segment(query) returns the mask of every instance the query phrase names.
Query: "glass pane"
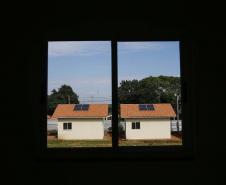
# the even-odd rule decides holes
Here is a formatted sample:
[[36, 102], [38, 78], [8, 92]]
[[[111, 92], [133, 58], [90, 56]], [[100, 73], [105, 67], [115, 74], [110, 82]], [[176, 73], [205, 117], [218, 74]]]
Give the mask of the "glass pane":
[[177, 119], [180, 125], [182, 121], [181, 114], [181, 108], [180, 104], [181, 98], [180, 68], [180, 64], [179, 41], [168, 41], [166, 42], [161, 41], [157, 42], [118, 42], [118, 103], [120, 106], [120, 111], [119, 124], [123, 125], [124, 137], [119, 139], [119, 146], [152, 146], [175, 145], [182, 145], [182, 139], [181, 126], [177, 127]]
[[136, 122], [136, 129], [140, 129], [140, 122]]
[[63, 123], [63, 129], [65, 129], [66, 131], [67, 127], [67, 123]]
[[[110, 111], [112, 103], [111, 84], [111, 41], [53, 41], [48, 43], [48, 74], [47, 117], [47, 130], [48, 132], [47, 147], [112, 147], [111, 120], [111, 111]], [[63, 124], [63, 122], [67, 122], [68, 124]], [[55, 135], [52, 134], [54, 131]]]
[[72, 123], [68, 123], [68, 129], [72, 129]]
[[132, 122], [132, 129], [135, 129], [135, 122]]

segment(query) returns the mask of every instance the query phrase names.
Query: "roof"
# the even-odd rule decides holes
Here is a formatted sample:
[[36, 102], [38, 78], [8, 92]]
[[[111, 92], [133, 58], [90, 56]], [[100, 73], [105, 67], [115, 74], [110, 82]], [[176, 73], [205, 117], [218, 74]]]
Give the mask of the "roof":
[[145, 117], [143, 118], [158, 117], [176, 117], [176, 114], [173, 108], [172, 109], [172, 105], [167, 103], [168, 104], [153, 104], [155, 109], [156, 110], [150, 111], [140, 111], [139, 108], [139, 104], [122, 104], [120, 105], [121, 113], [121, 117], [124, 118], [138, 118]]
[[73, 111], [75, 104], [58, 104], [58, 105], [52, 117], [59, 118], [78, 118], [95, 117], [107, 117], [108, 115], [108, 104], [90, 104], [89, 109], [88, 111]]

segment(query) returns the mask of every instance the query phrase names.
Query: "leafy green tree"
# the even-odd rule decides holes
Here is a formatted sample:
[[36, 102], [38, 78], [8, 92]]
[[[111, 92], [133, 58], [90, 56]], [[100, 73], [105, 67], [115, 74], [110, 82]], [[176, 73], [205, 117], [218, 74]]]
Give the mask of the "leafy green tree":
[[52, 90], [52, 94], [50, 95], [48, 95], [47, 109], [47, 113], [48, 115], [52, 115], [54, 112], [58, 104], [77, 104], [79, 103], [78, 98], [78, 96], [69, 85], [65, 85], [64, 83], [57, 91], [54, 89]]
[[139, 89], [138, 84], [138, 80], [134, 80], [136, 79], [132, 80], [122, 80], [120, 84], [120, 87], [118, 89], [118, 93], [119, 103], [135, 103], [139, 101], [139, 95], [138, 93]]
[[139, 89], [143, 90], [141, 92], [139, 103], [143, 104], [148, 103], [159, 103], [161, 102], [160, 99], [162, 91], [162, 84], [159, 78], [158, 77], [154, 77], [150, 76], [151, 77], [145, 78], [139, 81]]
[[162, 82], [163, 94], [162, 92], [161, 101], [163, 103], [171, 103], [171, 104], [176, 112], [177, 100], [177, 96], [179, 96], [179, 103], [181, 100], [181, 86], [180, 77], [166, 76], [159, 76], [159, 78]]
[[171, 103], [175, 111], [176, 111], [177, 101], [177, 94], [179, 97], [179, 102], [180, 100], [181, 94], [181, 90], [180, 77], [166, 76], [160, 76], [156, 77], [150, 76], [148, 77], [143, 79], [139, 81], [137, 80], [125, 80], [120, 83], [120, 87], [118, 88], [119, 102], [121, 104], [132, 104], [165, 103]]

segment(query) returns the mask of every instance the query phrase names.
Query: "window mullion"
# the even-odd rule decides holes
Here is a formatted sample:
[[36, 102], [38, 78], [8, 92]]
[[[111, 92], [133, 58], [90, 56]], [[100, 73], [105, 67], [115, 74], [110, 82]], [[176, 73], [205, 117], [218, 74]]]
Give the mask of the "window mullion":
[[112, 40], [111, 44], [112, 62], [112, 147], [115, 149], [119, 148], [118, 147], [118, 74], [117, 57], [117, 42], [116, 40]]

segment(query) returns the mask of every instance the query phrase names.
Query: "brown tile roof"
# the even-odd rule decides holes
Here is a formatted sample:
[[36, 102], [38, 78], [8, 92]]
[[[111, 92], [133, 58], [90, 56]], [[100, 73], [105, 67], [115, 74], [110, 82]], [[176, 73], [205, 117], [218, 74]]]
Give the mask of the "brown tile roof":
[[88, 111], [73, 111], [75, 104], [58, 104], [58, 105], [52, 117], [58, 117], [56, 118], [63, 117], [107, 117], [108, 115], [108, 104], [90, 104], [89, 109]]
[[126, 118], [131, 117], [129, 118], [136, 117], [176, 117], [176, 114], [174, 110], [171, 105], [172, 104], [153, 104], [155, 109], [156, 110], [150, 111], [140, 111], [139, 108], [139, 104], [121, 104], [120, 106], [121, 112], [121, 116], [122, 118]]

